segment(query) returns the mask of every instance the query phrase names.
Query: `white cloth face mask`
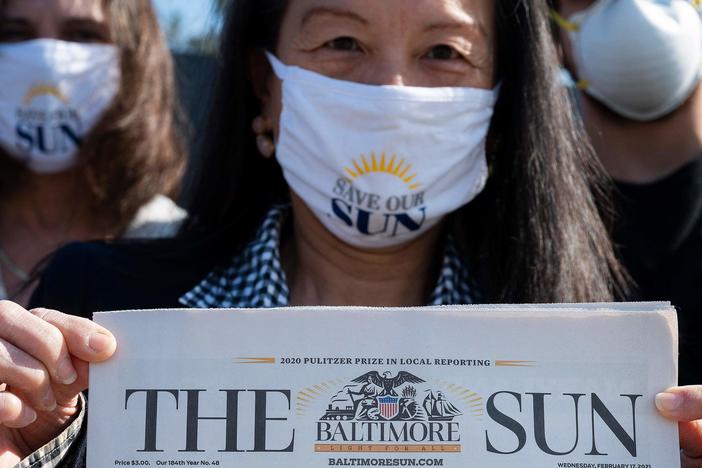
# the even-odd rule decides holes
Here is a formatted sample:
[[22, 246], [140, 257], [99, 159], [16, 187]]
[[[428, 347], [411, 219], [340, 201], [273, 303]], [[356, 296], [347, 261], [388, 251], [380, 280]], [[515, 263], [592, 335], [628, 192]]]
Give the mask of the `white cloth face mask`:
[[629, 119], [640, 121], [651, 121], [662, 117], [674, 111], [688, 99], [699, 83], [702, 70], [702, 18], [699, 7], [693, 4], [693, 0], [599, 0], [590, 7], [571, 16], [568, 21], [560, 20], [563, 27], [569, 29], [580, 86], [587, 93], [615, 112]]
[[49, 39], [40, 39], [18, 43], [0, 45], [0, 144], [7, 154], [23, 162], [31, 170], [38, 173], [55, 173], [71, 168], [76, 162], [83, 139], [92, 130], [114, 99], [120, 87], [121, 75], [118, 49], [113, 45], [75, 43]]
[[423, 234], [448, 214], [467, 204], [484, 189], [488, 173], [485, 149], [486, 139], [498, 91], [468, 88], [429, 88], [367, 85], [333, 79], [298, 67], [284, 65], [270, 54], [269, 59], [277, 76], [282, 80], [282, 110], [276, 154], [289, 186], [305, 203], [329, 231], [347, 244], [360, 248], [383, 248], [403, 244]]

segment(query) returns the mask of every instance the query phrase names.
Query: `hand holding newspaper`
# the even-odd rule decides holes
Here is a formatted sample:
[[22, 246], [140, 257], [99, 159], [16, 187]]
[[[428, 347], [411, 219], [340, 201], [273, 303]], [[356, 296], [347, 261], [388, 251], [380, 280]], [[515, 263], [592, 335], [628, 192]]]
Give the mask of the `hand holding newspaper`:
[[648, 304], [523, 306], [477, 306], [405, 309], [331, 308], [299, 308], [271, 310], [238, 310], [136, 311], [96, 314], [95, 320], [115, 334], [119, 349], [110, 361], [91, 366], [89, 416], [88, 465], [92, 468], [123, 466], [325, 467], [330, 466], [381, 466], [635, 468], [679, 468], [678, 426], [659, 415], [654, 404], [655, 395], [676, 383], [677, 338], [675, 312], [668, 304]]

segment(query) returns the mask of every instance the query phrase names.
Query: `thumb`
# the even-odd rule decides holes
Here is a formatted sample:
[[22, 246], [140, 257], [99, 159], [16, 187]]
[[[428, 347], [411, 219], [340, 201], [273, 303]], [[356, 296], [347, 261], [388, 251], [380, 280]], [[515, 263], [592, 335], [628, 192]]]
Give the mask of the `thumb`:
[[702, 419], [702, 386], [686, 386], [684, 387], [676, 387], [670, 388], [656, 395], [655, 402], [660, 413], [665, 417], [671, 420], [688, 422]]
[[655, 401], [660, 413], [667, 418], [679, 422], [681, 448], [685, 456], [693, 459], [702, 457], [702, 386], [688, 386], [684, 387], [673, 387], [657, 395]]
[[90, 320], [47, 309], [35, 309], [30, 312], [59, 329], [63, 336], [70, 354], [86, 362], [99, 362], [109, 359], [114, 353], [116, 349], [116, 341], [113, 335], [106, 329]]

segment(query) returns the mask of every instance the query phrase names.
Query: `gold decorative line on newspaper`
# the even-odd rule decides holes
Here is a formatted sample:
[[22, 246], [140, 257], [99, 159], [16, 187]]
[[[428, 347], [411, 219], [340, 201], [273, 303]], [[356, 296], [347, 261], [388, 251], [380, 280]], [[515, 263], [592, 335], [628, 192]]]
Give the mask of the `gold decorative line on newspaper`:
[[495, 366], [498, 367], [537, 367], [537, 361], [516, 360], [495, 360]]
[[483, 415], [483, 397], [471, 390], [459, 385], [440, 379], [436, 379], [435, 382], [442, 387], [446, 389], [462, 402], [462, 403], [468, 407], [473, 416], [480, 420]]
[[463, 447], [459, 444], [315, 444], [315, 452], [329, 453], [336, 452], [391, 453], [460, 453]]
[[236, 357], [233, 359], [235, 364], [276, 364], [276, 357]]
[[298, 392], [296, 402], [296, 414], [299, 419], [304, 418], [306, 411], [312, 408], [312, 407], [318, 399], [326, 394], [328, 394], [332, 386], [338, 385], [341, 381], [337, 379], [336, 381], [323, 382], [316, 384], [314, 384]]

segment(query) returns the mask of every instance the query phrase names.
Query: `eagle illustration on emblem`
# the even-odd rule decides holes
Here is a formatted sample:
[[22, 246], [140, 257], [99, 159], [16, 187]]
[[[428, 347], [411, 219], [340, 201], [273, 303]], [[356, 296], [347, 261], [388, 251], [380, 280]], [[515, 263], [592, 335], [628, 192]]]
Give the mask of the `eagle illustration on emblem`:
[[388, 371], [384, 372], [382, 377], [377, 371], [372, 371], [352, 380], [352, 382], [359, 383], [367, 383], [372, 384], [383, 389], [379, 396], [386, 396], [388, 395], [395, 396], [399, 395], [394, 390], [407, 382], [412, 383], [424, 383], [424, 380], [408, 372], [402, 371], [397, 374], [394, 378], [389, 378], [392, 374]]
[[427, 382], [409, 372], [402, 371], [393, 377], [391, 372], [385, 371], [382, 375], [377, 371], [370, 371], [352, 380], [332, 397], [327, 410], [320, 420], [365, 421], [450, 421], [463, 413], [448, 401], [443, 393], [430, 388], [422, 389], [426, 396], [421, 405], [417, 402], [418, 386]]

